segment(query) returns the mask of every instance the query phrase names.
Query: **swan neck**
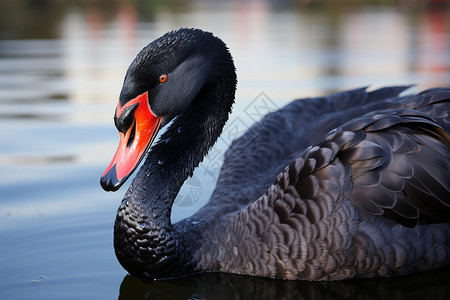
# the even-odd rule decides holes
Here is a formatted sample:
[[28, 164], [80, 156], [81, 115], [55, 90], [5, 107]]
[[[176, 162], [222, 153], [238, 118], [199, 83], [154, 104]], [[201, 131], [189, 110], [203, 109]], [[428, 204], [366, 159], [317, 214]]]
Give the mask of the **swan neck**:
[[[236, 84], [236, 77], [231, 75], [223, 78], [213, 77], [214, 84], [206, 84], [188, 108], [174, 120], [166, 132], [162, 134], [160, 140], [151, 149], [143, 165], [134, 179], [123, 200], [116, 219], [114, 234], [114, 241], [117, 257], [126, 270], [135, 275], [154, 278], [175, 276], [179, 272], [184, 273], [188, 270], [192, 271], [196, 266], [189, 247], [195, 243], [196, 238], [194, 233], [180, 234], [173, 228], [170, 218], [173, 203], [184, 181], [193, 174], [194, 170], [217, 140], [228, 118], [234, 99]], [[219, 71], [219, 74], [235, 74], [233, 64], [223, 64], [230, 69]]]

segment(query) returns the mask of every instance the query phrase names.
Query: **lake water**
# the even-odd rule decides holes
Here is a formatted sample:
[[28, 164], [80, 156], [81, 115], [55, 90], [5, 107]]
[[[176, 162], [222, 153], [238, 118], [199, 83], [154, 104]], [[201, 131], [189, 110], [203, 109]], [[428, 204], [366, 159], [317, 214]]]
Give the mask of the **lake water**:
[[182, 2], [173, 1], [134, 5], [114, 1], [49, 1], [1, 1], [0, 6], [0, 274], [0, 299], [326, 299], [339, 298], [366, 299], [444, 299], [450, 295], [450, 268], [402, 277], [322, 283], [272, 280], [225, 274], [206, 274], [168, 281], [149, 283], [128, 276], [115, 258], [112, 242], [113, 224], [117, 208], [128, 184], [115, 193], [104, 193], [98, 180], [114, 153], [119, 139], [112, 118], [126, 69], [139, 49], [167, 31], [181, 27], [197, 27], [214, 33], [227, 43], [235, 59], [239, 81], [236, 103], [229, 124], [217, 145], [182, 189], [173, 209], [173, 222], [188, 216], [207, 202], [213, 188], [223, 153], [231, 140], [264, 114], [296, 98], [323, 95], [335, 91], [363, 86], [376, 87], [395, 84], [418, 84], [410, 90], [414, 92], [435, 86], [448, 85], [450, 81], [450, 15], [448, 6], [430, 6], [418, 1], [397, 1], [402, 4], [376, 6], [343, 4], [347, 1], [329, 1], [322, 5], [288, 5], [288, 1], [235, 1], [225, 4], [204, 1]]

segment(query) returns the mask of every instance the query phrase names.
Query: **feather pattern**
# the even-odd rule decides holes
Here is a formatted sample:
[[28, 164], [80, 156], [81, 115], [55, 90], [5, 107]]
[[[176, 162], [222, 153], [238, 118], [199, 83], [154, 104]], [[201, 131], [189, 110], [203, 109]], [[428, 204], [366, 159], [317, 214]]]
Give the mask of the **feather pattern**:
[[[427, 270], [450, 263], [450, 88], [431, 89], [416, 95], [399, 96], [407, 87], [388, 87], [372, 91], [362, 88], [337, 93], [324, 97], [296, 100], [277, 111], [267, 114], [229, 147], [215, 189], [209, 202], [190, 217], [173, 224], [170, 219], [171, 206], [179, 189], [215, 142], [228, 118], [235, 95], [236, 77], [232, 58], [223, 42], [209, 33], [192, 29], [181, 29], [165, 35], [143, 49], [128, 69], [119, 104], [124, 107], [130, 99], [145, 93], [152, 111], [161, 118], [162, 127], [175, 118], [159, 142], [153, 146], [123, 199], [117, 215], [114, 230], [115, 251], [120, 262], [131, 274], [146, 278], [157, 279], [214, 271], [290, 279], [327, 280], [395, 275]], [[158, 77], [166, 71], [170, 79], [162, 85], [158, 83]]]
[[[261, 197], [236, 211], [223, 215], [210, 231], [214, 234], [213, 243], [204, 241], [198, 251], [199, 267], [214, 268], [209, 264], [214, 260], [220, 271], [291, 279], [332, 280], [354, 277], [381, 276], [410, 272], [419, 269], [428, 269], [450, 259], [450, 235], [449, 231], [450, 211], [449, 165], [450, 149], [449, 136], [442, 128], [448, 124], [444, 113], [440, 112], [439, 124], [423, 111], [431, 111], [429, 107], [422, 104], [432, 105], [433, 90], [416, 97], [408, 97], [409, 101], [394, 101], [390, 99], [384, 102], [368, 104], [368, 110], [375, 106], [383, 108], [355, 118], [334, 129], [316, 146], [307, 148], [278, 174], [275, 181]], [[216, 251], [209, 261], [200, 253], [233, 246], [233, 251]], [[438, 239], [433, 242], [435, 247], [420, 240], [425, 235], [437, 235]], [[207, 206], [191, 218], [204, 217], [208, 210]], [[417, 102], [422, 110], [413, 110], [412, 102]], [[222, 173], [232, 166], [228, 160], [223, 167]], [[240, 249], [253, 249], [250, 255]], [[225, 182], [220, 177], [217, 189]], [[306, 131], [302, 131], [302, 138], [308, 137]], [[265, 166], [270, 166], [270, 161], [264, 160]], [[386, 109], [386, 104], [395, 108]], [[211, 203], [219, 199], [212, 197]], [[234, 144], [231, 149], [239, 147]]]

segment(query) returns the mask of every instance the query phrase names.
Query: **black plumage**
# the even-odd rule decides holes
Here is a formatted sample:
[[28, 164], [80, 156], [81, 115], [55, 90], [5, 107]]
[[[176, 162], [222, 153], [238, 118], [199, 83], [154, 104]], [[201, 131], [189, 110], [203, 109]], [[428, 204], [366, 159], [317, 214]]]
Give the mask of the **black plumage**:
[[[450, 263], [450, 143], [449, 130], [450, 88], [435, 88], [416, 95], [398, 96], [408, 87], [388, 87], [369, 92], [364, 88], [347, 91], [324, 97], [297, 100], [266, 116], [254, 125], [228, 148], [215, 191], [209, 202], [191, 217], [172, 225], [170, 221], [171, 205], [183, 182], [188, 178], [221, 133], [234, 100], [236, 77], [232, 60], [225, 45], [217, 37], [199, 30], [183, 29], [167, 34], [144, 48], [128, 70], [120, 100], [122, 105], [141, 92], [148, 92], [150, 107], [163, 118], [162, 125], [173, 121], [158, 143], [152, 147], [145, 162], [134, 179], [119, 209], [115, 225], [114, 243], [118, 260], [133, 275], [149, 278], [166, 278], [207, 271], [216, 271], [292, 279], [326, 280], [393, 275], [430, 269]], [[189, 91], [191, 96], [171, 94], [171, 90], [164, 90], [164, 101], [158, 98], [159, 87], [153, 77], [170, 72], [184, 72], [174, 77], [182, 82], [173, 83], [176, 91]], [[186, 61], [196, 62], [188, 68], [177, 68]], [[192, 88], [176, 89], [177, 85], [196, 85]], [[170, 61], [162, 59], [165, 52], [169, 55]]]

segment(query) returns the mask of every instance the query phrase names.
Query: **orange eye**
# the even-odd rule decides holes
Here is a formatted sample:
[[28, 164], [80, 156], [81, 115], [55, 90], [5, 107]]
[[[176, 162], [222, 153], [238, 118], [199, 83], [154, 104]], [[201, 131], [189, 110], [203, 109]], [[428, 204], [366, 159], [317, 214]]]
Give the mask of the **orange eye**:
[[166, 82], [168, 79], [168, 75], [166, 74], [164, 74], [159, 77], [159, 81], [162, 83]]

